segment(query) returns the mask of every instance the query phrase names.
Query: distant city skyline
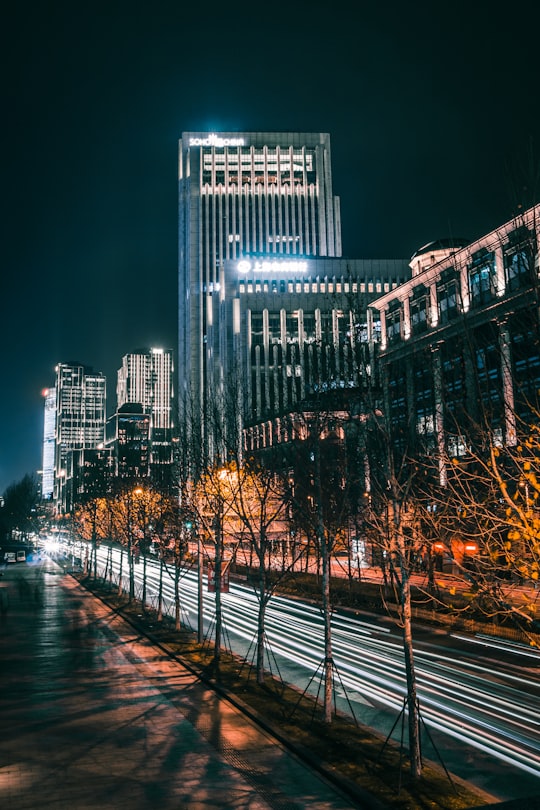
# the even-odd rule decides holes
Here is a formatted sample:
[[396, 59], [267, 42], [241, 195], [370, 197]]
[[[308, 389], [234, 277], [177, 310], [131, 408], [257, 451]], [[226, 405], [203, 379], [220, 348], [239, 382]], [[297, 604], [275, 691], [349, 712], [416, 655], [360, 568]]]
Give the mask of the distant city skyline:
[[[91, 367], [75, 362], [61, 362], [56, 365], [54, 385], [43, 390], [44, 406], [43, 431], [41, 481], [41, 492], [44, 499], [53, 501], [57, 510], [65, 511], [68, 494], [66, 482], [76, 475], [82, 455], [72, 458], [73, 451], [106, 450], [112, 459], [115, 475], [148, 476], [152, 467], [172, 463], [172, 436], [173, 420], [172, 405], [174, 400], [173, 381], [174, 364], [172, 350], [152, 347], [128, 353], [121, 359], [115, 381], [116, 396], [107, 404], [107, 391], [111, 390], [113, 381]], [[138, 459], [136, 471], [129, 469], [129, 454], [133, 455], [133, 447], [119, 447], [130, 443], [129, 436], [123, 434], [130, 419], [140, 421], [144, 417], [147, 427], [145, 462]]]

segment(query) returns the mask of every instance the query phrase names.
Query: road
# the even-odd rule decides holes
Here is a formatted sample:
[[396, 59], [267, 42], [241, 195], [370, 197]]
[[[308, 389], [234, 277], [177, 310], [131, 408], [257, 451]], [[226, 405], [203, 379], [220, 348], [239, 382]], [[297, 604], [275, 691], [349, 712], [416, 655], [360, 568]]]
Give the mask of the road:
[[[425, 726], [424, 754], [433, 759], [441, 758], [448, 769], [502, 800], [540, 794], [540, 651], [525, 646], [487, 637], [449, 634], [445, 631], [416, 630], [415, 656], [421, 711]], [[344, 711], [352, 711], [359, 721], [387, 735], [400, 714], [405, 693], [405, 676], [400, 632], [390, 619], [374, 616], [357, 617], [336, 611], [333, 620], [333, 655], [337, 671], [336, 686], [337, 706]], [[322, 617], [316, 607], [292, 599], [273, 597], [267, 610], [268, 667], [287, 681], [315, 693], [319, 690], [323, 653]], [[249, 659], [253, 656], [256, 624], [257, 598], [252, 588], [232, 583], [230, 593], [222, 595], [226, 641], [232, 650]], [[197, 587], [195, 573], [187, 572], [182, 576], [181, 593], [183, 620], [190, 626], [197, 627]], [[149, 602], [155, 601], [158, 577], [158, 563], [148, 561]], [[205, 593], [205, 632], [212, 633], [213, 595]], [[172, 615], [173, 605], [172, 579], [165, 577], [166, 608]], [[99, 555], [100, 565], [104, 565], [106, 551], [102, 548]], [[399, 738], [401, 724], [397, 723], [393, 736]], [[142, 575], [142, 563], [136, 569], [138, 580]], [[115, 577], [118, 573], [118, 561], [115, 557]]]

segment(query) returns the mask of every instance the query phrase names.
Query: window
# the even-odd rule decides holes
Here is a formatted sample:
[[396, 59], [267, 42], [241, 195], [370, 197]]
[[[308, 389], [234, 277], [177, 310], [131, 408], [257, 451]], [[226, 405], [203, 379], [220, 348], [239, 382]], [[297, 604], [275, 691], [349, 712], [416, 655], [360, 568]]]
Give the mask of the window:
[[495, 268], [494, 253], [489, 253], [484, 249], [473, 255], [473, 262], [469, 270], [469, 286], [471, 302], [471, 306], [480, 306], [489, 302], [494, 298], [495, 292]]
[[439, 315], [439, 321], [443, 324], [447, 323], [455, 317], [458, 313], [458, 287], [457, 280], [453, 279], [440, 283], [437, 287], [437, 296]]
[[455, 435], [447, 434], [447, 452], [450, 457], [463, 457], [467, 455], [468, 450], [465, 438], [461, 435]]
[[427, 331], [428, 325], [427, 316], [428, 312], [429, 300], [426, 295], [422, 295], [421, 297], [411, 300], [410, 305], [411, 323], [413, 334], [419, 334]]
[[530, 269], [531, 265], [530, 258], [530, 252], [526, 246], [505, 254], [504, 258], [506, 286], [509, 291], [516, 290], [528, 286], [531, 282], [531, 276]]
[[402, 309], [399, 307], [392, 311], [387, 312], [386, 318], [387, 330], [387, 339], [390, 344], [401, 339], [401, 315]]

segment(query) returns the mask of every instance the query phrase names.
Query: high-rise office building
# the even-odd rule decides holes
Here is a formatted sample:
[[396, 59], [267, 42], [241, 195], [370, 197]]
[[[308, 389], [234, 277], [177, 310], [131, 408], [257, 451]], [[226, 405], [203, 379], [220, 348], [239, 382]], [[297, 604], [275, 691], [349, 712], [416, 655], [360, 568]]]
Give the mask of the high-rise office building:
[[[173, 355], [170, 349], [151, 348], [138, 350], [123, 357], [117, 380], [117, 413], [109, 420], [108, 441], [117, 441], [118, 474], [142, 475], [146, 462], [146, 475], [153, 468], [172, 464], [173, 419], [173, 399], [174, 395], [173, 376]], [[138, 470], [132, 469], [126, 460], [136, 445], [139, 449], [135, 454], [139, 460], [136, 466]]]
[[141, 404], [144, 412], [150, 414], [153, 429], [171, 429], [172, 425], [173, 375], [173, 359], [172, 350], [166, 350], [157, 348], [139, 350], [125, 355], [122, 360], [122, 367], [118, 370], [117, 389], [117, 405], [119, 409], [128, 404]]
[[215, 329], [214, 312], [225, 294], [225, 263], [232, 260], [267, 257], [278, 259], [308, 257], [341, 256], [341, 238], [339, 199], [333, 195], [329, 135], [322, 133], [255, 132], [233, 133], [211, 133], [183, 132], [179, 147], [179, 342], [178, 373], [180, 384], [180, 408], [189, 398], [191, 407], [201, 407], [204, 420], [205, 397], [211, 391], [220, 391], [224, 383], [223, 350], [219, 330]]
[[50, 500], [53, 495], [54, 487], [55, 451], [56, 411], [56, 390], [54, 387], [44, 390], [44, 425], [42, 459], [42, 468], [41, 497], [45, 500]]
[[66, 482], [69, 466], [69, 454], [73, 451], [93, 449], [103, 444], [105, 436], [106, 392], [106, 377], [100, 373], [94, 373], [92, 369], [77, 363], [61, 363], [56, 368], [55, 405], [56, 419], [54, 465], [54, 501], [57, 511], [66, 511]]
[[113, 474], [118, 478], [125, 479], [136, 479], [147, 478], [150, 473], [150, 416], [143, 411], [142, 404], [123, 404], [107, 421], [107, 445], [112, 451]]
[[379, 338], [379, 320], [374, 318], [368, 304], [382, 293], [391, 291], [409, 277], [407, 260], [393, 259], [368, 260], [335, 258], [292, 259], [258, 261], [241, 260], [225, 262], [225, 286], [223, 300], [215, 303], [213, 315], [214, 328], [218, 330], [222, 364], [226, 379], [241, 379], [237, 398], [245, 426], [256, 440], [245, 437], [250, 447], [260, 446], [259, 437], [266, 434], [265, 447], [270, 433], [276, 432], [274, 420], [300, 408], [312, 397], [336, 400], [337, 392], [366, 391], [375, 385], [375, 351]]

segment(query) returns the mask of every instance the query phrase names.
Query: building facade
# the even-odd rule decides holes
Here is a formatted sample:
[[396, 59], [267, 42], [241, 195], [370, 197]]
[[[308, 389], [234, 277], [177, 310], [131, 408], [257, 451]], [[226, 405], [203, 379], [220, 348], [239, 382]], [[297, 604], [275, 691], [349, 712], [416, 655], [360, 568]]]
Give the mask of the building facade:
[[55, 453], [56, 413], [56, 390], [54, 387], [45, 390], [43, 393], [44, 397], [44, 422], [43, 439], [41, 485], [41, 496], [43, 500], [49, 500], [53, 497], [54, 487]]
[[379, 321], [369, 309], [369, 303], [381, 293], [395, 288], [408, 278], [409, 270], [406, 260], [353, 260], [334, 258], [243, 260], [225, 262], [223, 287], [213, 301], [212, 319], [217, 335], [224, 378], [241, 381], [240, 385], [232, 386], [238, 393], [238, 406], [246, 432], [247, 445], [252, 449], [273, 443], [286, 415], [293, 413], [310, 399], [340, 392], [365, 390], [374, 384], [377, 345], [379, 340]]
[[[55, 435], [53, 500], [57, 512], [65, 512], [67, 505], [66, 485], [68, 474], [70, 452], [96, 448], [105, 442], [106, 403], [106, 376], [78, 363], [61, 363], [56, 368], [55, 401]], [[52, 403], [46, 397], [45, 406], [50, 407]]]
[[144, 412], [151, 415], [152, 427], [157, 430], [170, 430], [173, 424], [172, 413], [172, 406], [174, 393], [173, 380], [173, 359], [172, 350], [166, 350], [158, 348], [140, 350], [125, 355], [122, 360], [122, 367], [118, 370], [117, 385], [117, 406], [120, 410], [124, 405], [141, 404]]
[[141, 405], [133, 404], [134, 405], [124, 404], [107, 421], [107, 447], [112, 449], [113, 473], [116, 477], [123, 479], [139, 479], [148, 477], [150, 473], [150, 446], [150, 417], [143, 409]]
[[173, 438], [174, 422], [173, 415], [174, 393], [173, 375], [174, 371], [172, 349], [149, 348], [127, 354], [123, 357], [117, 380], [117, 411], [108, 421], [107, 442], [115, 446], [116, 473], [123, 477], [130, 475], [135, 477], [146, 476], [160, 468], [171, 467], [173, 459]]
[[179, 147], [179, 339], [178, 372], [180, 387], [180, 407], [188, 401], [204, 414], [207, 392], [223, 389], [224, 378], [219, 332], [214, 321], [216, 295], [224, 298], [226, 262], [255, 257], [290, 257], [341, 256], [341, 242], [339, 199], [333, 195], [329, 135], [322, 133], [211, 133], [183, 132]]
[[475, 432], [488, 431], [492, 443], [514, 447], [530, 422], [538, 419], [540, 382], [539, 253], [540, 206], [536, 206], [470, 244], [441, 242], [431, 243], [416, 253], [411, 260], [412, 278], [404, 284], [379, 298], [373, 304], [381, 320], [381, 362], [385, 381], [386, 413], [394, 434], [411, 447], [416, 445], [441, 458], [440, 475], [444, 480], [444, 458], [465, 455]]

